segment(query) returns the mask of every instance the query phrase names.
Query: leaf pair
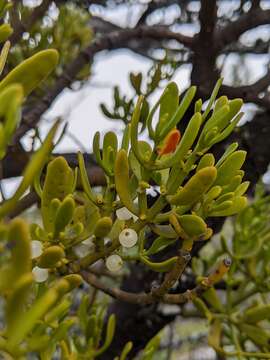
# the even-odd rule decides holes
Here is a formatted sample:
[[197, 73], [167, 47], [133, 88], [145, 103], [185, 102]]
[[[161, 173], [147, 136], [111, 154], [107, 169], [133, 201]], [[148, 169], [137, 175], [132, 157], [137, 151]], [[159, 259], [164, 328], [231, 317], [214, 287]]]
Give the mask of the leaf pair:
[[77, 178], [76, 172], [71, 169], [66, 161], [64, 157], [57, 157], [48, 164], [43, 188], [41, 191], [41, 211], [44, 227], [47, 232], [53, 232], [55, 237], [59, 234], [72, 219], [75, 207], [74, 200], [70, 196], [73, 192], [76, 186]]

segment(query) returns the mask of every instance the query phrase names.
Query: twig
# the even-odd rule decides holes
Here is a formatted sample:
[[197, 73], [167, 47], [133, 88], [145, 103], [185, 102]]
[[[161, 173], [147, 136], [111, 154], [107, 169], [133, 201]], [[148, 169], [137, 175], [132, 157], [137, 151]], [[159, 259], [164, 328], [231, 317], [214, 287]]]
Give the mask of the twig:
[[165, 279], [162, 284], [158, 287], [151, 290], [152, 297], [161, 298], [172, 288], [176, 281], [180, 278], [184, 271], [186, 267], [186, 266], [191, 259], [190, 253], [189, 253], [185, 251], [180, 251], [180, 255], [179, 255], [175, 264], [171, 271], [166, 275]]
[[238, 40], [239, 37], [245, 32], [258, 26], [270, 23], [270, 10], [263, 10], [259, 7], [252, 7], [249, 11], [241, 16], [236, 20], [231, 22], [227, 25], [219, 28], [215, 34], [215, 43], [218, 51], [224, 48], [228, 45]]
[[266, 93], [265, 97], [260, 97], [259, 94], [265, 91], [270, 84], [270, 69], [268, 69], [267, 73], [257, 81], [250, 85], [235, 87], [224, 85], [220, 88], [220, 93], [228, 96], [232, 98], [240, 97], [246, 102], [252, 102], [258, 105], [265, 107], [266, 109], [270, 109], [270, 100]]
[[130, 303], [134, 304], [143, 305], [154, 303], [159, 301], [163, 303], [172, 304], [183, 304], [188, 302], [192, 300], [197, 297], [201, 297], [203, 293], [221, 279], [224, 274], [224, 271], [227, 272], [230, 266], [230, 262], [224, 260], [219, 266], [219, 267], [192, 290], [188, 290], [183, 293], [177, 294], [166, 294], [159, 298], [153, 296], [152, 292], [146, 293], [132, 293], [116, 288], [112, 288], [104, 284], [98, 280], [96, 276], [84, 270], [81, 270], [80, 273], [86, 282], [110, 296], [121, 301]]
[[24, 211], [26, 210], [38, 202], [39, 198], [37, 194], [33, 191], [32, 191], [26, 195], [20, 200], [18, 201], [15, 209], [9, 214], [9, 218], [11, 219], [14, 218], [19, 215]]

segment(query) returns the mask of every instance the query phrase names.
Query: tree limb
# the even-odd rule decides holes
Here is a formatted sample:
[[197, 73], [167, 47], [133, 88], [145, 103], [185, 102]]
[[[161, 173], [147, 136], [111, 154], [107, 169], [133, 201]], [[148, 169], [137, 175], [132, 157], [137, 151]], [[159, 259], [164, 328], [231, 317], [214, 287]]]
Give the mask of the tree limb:
[[85, 281], [97, 289], [114, 298], [127, 303], [141, 305], [148, 305], [159, 301], [163, 303], [170, 304], [183, 304], [188, 302], [192, 300], [197, 297], [199, 297], [207, 290], [220, 280], [219, 272], [221, 267], [225, 266], [227, 272], [230, 266], [230, 262], [226, 263], [225, 259], [210, 275], [197, 285], [194, 289], [185, 291], [184, 293], [176, 294], [167, 294], [168, 288], [164, 294], [163, 293], [164, 288], [161, 285], [160, 289], [162, 288], [162, 296], [160, 297], [153, 296], [152, 292], [146, 293], [133, 293], [122, 290], [118, 288], [113, 288], [106, 285], [99, 281], [97, 277], [91, 273], [84, 270], [80, 271], [80, 275], [81, 274]]
[[200, 93], [205, 93], [207, 89], [212, 89], [217, 80], [219, 75], [216, 66], [216, 61], [217, 53], [214, 44], [214, 34], [217, 18], [217, 10], [216, 1], [212, 0], [201, 0], [201, 8], [199, 13], [200, 29], [199, 33], [195, 35], [193, 48], [194, 52], [192, 59], [193, 66], [191, 76], [191, 83], [199, 86]]
[[33, 191], [32, 191], [26, 195], [21, 199], [17, 202], [16, 207], [9, 215], [8, 217], [11, 219], [15, 218], [16, 217], [32, 206], [38, 202], [39, 198], [39, 196]]
[[235, 87], [231, 86], [223, 85], [220, 90], [220, 94], [228, 95], [230, 98], [234, 98], [238, 97], [242, 98], [246, 102], [251, 102], [270, 110], [270, 101], [269, 94], [266, 92], [264, 96], [260, 96], [260, 93], [264, 92], [270, 84], [270, 69], [268, 69], [267, 73], [257, 81], [250, 85]]
[[[15, 150], [11, 147], [6, 156], [2, 161], [2, 178], [5, 179], [21, 176], [25, 167], [32, 156], [32, 152], [27, 152], [20, 150]], [[96, 163], [92, 154], [83, 153], [83, 157], [84, 155], [85, 164], [89, 179], [92, 186], [102, 186], [106, 184], [105, 176], [103, 171]], [[78, 161], [76, 153], [53, 153], [51, 157], [63, 156], [67, 161], [72, 168], [78, 167]]]
[[259, 38], [256, 42], [251, 45], [247, 45], [240, 43], [241, 42], [231, 44], [221, 51], [222, 54], [225, 54], [236, 53], [241, 55], [246, 54], [268, 54], [269, 52], [270, 42], [269, 40], [265, 41]]
[[55, 99], [62, 91], [65, 88], [71, 85], [77, 75], [86, 63], [93, 61], [95, 54], [103, 50], [111, 50], [123, 47], [128, 47], [128, 43], [131, 39], [138, 38], [144, 38], [146, 37], [154, 39], [172, 39], [180, 42], [186, 46], [191, 47], [192, 45], [192, 38], [172, 31], [165, 27], [154, 27], [142, 26], [134, 29], [127, 29], [113, 32], [109, 34], [96, 38], [90, 46], [80, 52], [76, 59], [66, 68], [62, 76], [61, 75], [53, 86], [40, 101], [29, 109], [25, 109], [23, 113], [23, 120], [21, 125], [15, 133], [14, 142], [18, 141], [28, 130], [36, 126], [39, 121], [41, 116], [49, 107]]
[[228, 45], [238, 40], [239, 37], [245, 32], [258, 26], [270, 23], [270, 10], [263, 10], [259, 7], [252, 7], [249, 11], [241, 16], [236, 20], [231, 22], [227, 25], [222, 27], [216, 30], [215, 37], [215, 44], [218, 51], [222, 50]]

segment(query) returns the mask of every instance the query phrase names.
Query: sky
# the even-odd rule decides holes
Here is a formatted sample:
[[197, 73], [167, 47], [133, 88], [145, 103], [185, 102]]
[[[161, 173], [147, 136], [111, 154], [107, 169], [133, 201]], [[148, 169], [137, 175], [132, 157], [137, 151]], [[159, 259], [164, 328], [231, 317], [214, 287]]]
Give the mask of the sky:
[[[113, 52], [104, 52], [96, 56], [93, 68], [93, 75], [91, 79], [80, 91], [74, 92], [67, 90], [55, 102], [53, 106], [47, 114], [45, 114], [45, 118], [52, 120], [57, 116], [62, 115], [68, 120], [69, 125], [68, 130], [78, 138], [86, 150], [90, 151], [93, 136], [96, 131], [100, 131], [103, 135], [107, 130], [114, 130], [120, 133], [123, 128], [123, 122], [110, 120], [104, 116], [100, 109], [99, 105], [102, 101], [110, 107], [112, 103], [113, 87], [118, 84], [121, 92], [130, 96], [134, 94], [129, 83], [129, 72], [137, 72], [141, 71], [144, 75], [148, 71], [152, 64], [150, 61], [127, 50], [121, 50]], [[187, 66], [177, 73], [174, 79], [178, 84], [181, 89], [185, 89], [189, 84], [189, 80], [190, 66]], [[72, 139], [67, 136], [59, 145], [56, 151], [66, 151], [75, 150], [79, 147]], [[158, 94], [163, 90], [161, 88], [152, 99], [152, 103], [158, 98]]]

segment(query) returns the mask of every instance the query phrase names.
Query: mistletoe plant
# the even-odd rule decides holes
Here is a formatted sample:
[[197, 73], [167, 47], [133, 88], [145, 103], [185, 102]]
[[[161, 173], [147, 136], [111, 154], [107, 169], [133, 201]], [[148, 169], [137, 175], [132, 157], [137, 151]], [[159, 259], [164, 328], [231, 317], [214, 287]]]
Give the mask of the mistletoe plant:
[[[106, 174], [107, 184], [100, 193], [91, 188], [87, 174], [82, 154], [78, 154], [79, 172], [71, 169], [63, 157], [57, 157], [49, 163], [43, 184], [38, 175], [35, 180], [35, 188], [41, 199], [41, 210], [43, 225], [31, 225], [31, 231], [35, 250], [33, 256], [34, 275], [37, 282], [49, 281], [60, 274], [65, 276], [70, 273], [81, 274], [86, 282], [110, 295], [132, 303], [147, 304], [159, 301], [166, 303], [184, 303], [190, 300], [194, 301], [221, 279], [230, 267], [230, 259], [223, 259], [209, 275], [201, 280], [195, 288], [184, 293], [174, 294], [168, 293], [174, 284], [181, 276], [191, 258], [191, 250], [196, 241], [210, 239], [213, 230], [208, 227], [206, 221], [207, 217], [235, 215], [247, 205], [244, 195], [249, 182], [242, 182], [243, 174], [241, 168], [246, 156], [244, 151], [237, 150], [237, 143], [232, 144], [217, 162], [209, 151], [210, 147], [228, 136], [240, 120], [243, 113], [239, 113], [242, 103], [241, 99], [229, 100], [223, 96], [214, 101], [222, 81], [218, 81], [204, 113], [201, 100], [196, 102], [194, 115], [191, 119], [182, 137], [176, 128], [189, 106], [195, 94], [196, 88], [192, 87], [187, 91], [180, 104], [177, 84], [171, 83], [167, 86], [157, 103], [149, 113], [146, 123], [153, 147], [147, 142], [138, 140], [139, 131], [138, 126], [143, 105], [143, 98], [139, 97], [131, 122], [126, 127], [120, 147], [115, 133], [109, 132], [104, 136], [102, 150], [100, 152], [100, 133], [94, 136], [93, 147], [97, 162]], [[119, 271], [124, 262], [139, 261], [153, 271], [166, 273], [163, 282], [146, 293], [129, 293], [113, 288], [109, 288], [95, 277], [95, 269], [91, 266], [102, 259], [110, 272]], [[172, 245], [177, 245], [174, 255], [162, 261], [155, 261], [152, 257]], [[147, 205], [147, 190], [152, 187], [159, 189], [161, 193], [152, 206]], [[159, 107], [159, 120], [154, 128], [153, 124], [153, 116]], [[149, 244], [146, 240], [150, 232], [156, 234], [153, 242]], [[77, 251], [84, 244], [83, 253]], [[86, 350], [88, 354], [92, 351], [91, 346]], [[83, 191], [77, 186], [80, 181]]]
[[[244, 195], [248, 187], [248, 182], [241, 182], [245, 173], [241, 169], [247, 153], [237, 149], [238, 143], [231, 144], [220, 159], [216, 160], [210, 150], [212, 146], [228, 137], [241, 119], [242, 99], [229, 100], [226, 96], [216, 97], [221, 84], [219, 79], [205, 109], [201, 100], [196, 100], [194, 113], [182, 135], [177, 128], [194, 99], [197, 87], [191, 86], [182, 97], [175, 82], [169, 83], [152, 109], [145, 112], [145, 98], [140, 94], [130, 120], [127, 124], [120, 144], [115, 133], [109, 132], [105, 135], [101, 147], [100, 134], [96, 132], [93, 142], [93, 148], [97, 163], [105, 171], [106, 183], [101, 192], [91, 187], [82, 154], [78, 154], [79, 169], [71, 169], [64, 157], [50, 156], [58, 123], [53, 126], [40, 148], [33, 155], [23, 174], [23, 178], [13, 196], [0, 204], [1, 225], [0, 292], [5, 305], [0, 337], [0, 350], [6, 358], [25, 359], [31, 353], [42, 359], [50, 359], [58, 355], [63, 359], [95, 359], [109, 348], [115, 332], [115, 317], [111, 314], [103, 333], [104, 313], [102, 305], [84, 296], [76, 307], [76, 288], [87, 283], [116, 298], [136, 304], [150, 304], [156, 302], [172, 304], [198, 303], [203, 295], [224, 277], [231, 265], [230, 259], [226, 258], [217, 263], [213, 271], [205, 270], [196, 287], [183, 293], [170, 293], [171, 289], [180, 278], [191, 259], [191, 251], [196, 242], [210, 239], [214, 231], [206, 224], [209, 217], [225, 217], [239, 213], [246, 205], [247, 201]], [[20, 119], [23, 100], [57, 67], [58, 55], [57, 50], [50, 49], [39, 52], [23, 62], [5, 76], [0, 83], [0, 155], [2, 160]], [[102, 273], [108, 276], [130, 262], [140, 262], [153, 271], [159, 273], [164, 273], [163, 280], [144, 293], [129, 293], [119, 289], [109, 287], [97, 278], [97, 262], [103, 261]], [[10, 220], [11, 212], [25, 192], [32, 185], [40, 198], [41, 224], [28, 224], [21, 219]], [[146, 360], [151, 359], [160, 342], [158, 335], [151, 340], [143, 351], [142, 358]], [[149, 142], [139, 140], [139, 125], [143, 118], [149, 137]], [[2, 72], [10, 46], [8, 40], [3, 46], [0, 58], [0, 68]], [[9, 25], [0, 25], [0, 40], [5, 41], [12, 31]], [[147, 194], [152, 187], [160, 194], [151, 206], [148, 201]], [[127, 343], [123, 350], [119, 349], [119, 359], [125, 360], [133, 344]], [[8, 2], [0, 0], [0, 13], [2, 17], [8, 10]], [[153, 240], [149, 240], [149, 233], [154, 234]]]

